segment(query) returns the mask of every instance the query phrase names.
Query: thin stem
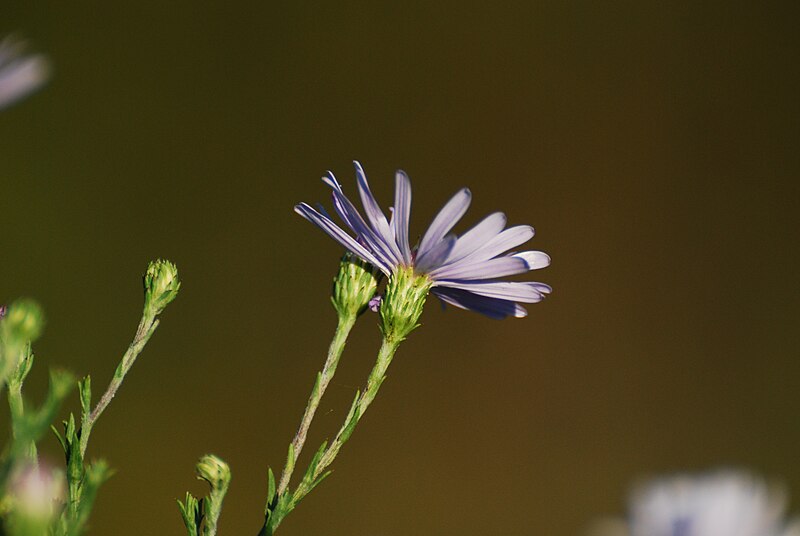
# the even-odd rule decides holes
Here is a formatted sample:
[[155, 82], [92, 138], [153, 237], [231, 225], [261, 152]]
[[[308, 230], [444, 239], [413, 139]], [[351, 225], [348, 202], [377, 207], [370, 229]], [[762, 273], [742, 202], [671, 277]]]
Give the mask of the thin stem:
[[[386, 376], [386, 372], [398, 348], [401, 341], [397, 340], [384, 338], [375, 364], [368, 378], [366, 388], [356, 401], [354, 417], [357, 423], [363, 416], [374, 399]], [[320, 459], [309, 482], [313, 483], [321, 476], [334, 460], [342, 446], [352, 431], [354, 425], [346, 420], [333, 440]], [[295, 491], [293, 498], [294, 504], [302, 499], [310, 490], [304, 480]]]
[[114, 397], [128, 372], [158, 326], [159, 322], [154, 316], [143, 314], [133, 340], [121, 360], [108, 387], [95, 407], [88, 415], [84, 414], [82, 418], [80, 444], [81, 457], [85, 456], [89, 438], [94, 424]]
[[287, 460], [287, 465], [282, 474], [276, 495], [281, 496], [288, 487], [295, 465], [294, 461], [298, 458], [304, 446], [309, 428], [317, 410], [324, 392], [335, 373], [349, 334], [356, 321], [356, 315], [340, 315], [335, 333], [330, 345], [327, 358], [322, 370], [319, 374], [311, 393], [300, 425], [291, 444], [294, 460]]
[[19, 426], [24, 414], [24, 404], [21, 392], [22, 385], [17, 382], [9, 382], [8, 387], [8, 400], [12, 424], [12, 435], [15, 439], [19, 434]]

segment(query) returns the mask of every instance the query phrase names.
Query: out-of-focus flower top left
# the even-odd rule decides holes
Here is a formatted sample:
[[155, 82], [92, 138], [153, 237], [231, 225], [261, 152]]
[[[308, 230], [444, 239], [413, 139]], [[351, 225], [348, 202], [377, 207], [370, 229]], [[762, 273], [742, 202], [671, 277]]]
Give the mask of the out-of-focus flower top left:
[[9, 36], [0, 41], [0, 110], [4, 109], [38, 89], [48, 80], [51, 69], [49, 60], [43, 55], [26, 53], [27, 43], [14, 36]]

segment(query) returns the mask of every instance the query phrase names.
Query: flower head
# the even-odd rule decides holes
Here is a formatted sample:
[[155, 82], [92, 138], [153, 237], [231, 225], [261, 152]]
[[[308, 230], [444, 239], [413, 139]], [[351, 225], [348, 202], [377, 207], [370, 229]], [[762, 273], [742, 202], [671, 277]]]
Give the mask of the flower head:
[[24, 55], [25, 43], [11, 36], [0, 41], [0, 110], [37, 89], [47, 80], [50, 70], [49, 62], [43, 55], [31, 54]]
[[[428, 281], [431, 292], [444, 302], [463, 309], [472, 310], [493, 318], [524, 317], [528, 313], [520, 303], [537, 303], [552, 291], [548, 285], [536, 282], [505, 281], [498, 278], [524, 273], [548, 266], [550, 257], [541, 251], [508, 252], [533, 238], [534, 229], [526, 224], [505, 228], [507, 220], [504, 214], [497, 212], [490, 214], [469, 230], [459, 236], [451, 232], [467, 210], [471, 201], [471, 192], [465, 188], [456, 193], [438, 213], [415, 247], [410, 246], [409, 225], [411, 206], [411, 187], [409, 177], [402, 171], [396, 172], [394, 206], [388, 221], [370, 190], [363, 168], [355, 161], [358, 189], [366, 220], [344, 194], [341, 186], [330, 172], [323, 180], [332, 190], [335, 211], [353, 235], [335, 223], [321, 206], [318, 211], [304, 202], [296, 206], [294, 211], [316, 225], [355, 255], [375, 266], [391, 278], [402, 272], [406, 277], [409, 272]], [[417, 318], [412, 318], [410, 323], [415, 324]]]
[[12, 528], [11, 534], [47, 534], [50, 524], [60, 512], [65, 497], [65, 481], [63, 473], [59, 470], [51, 469], [45, 464], [40, 465], [26, 464], [15, 469], [11, 476], [9, 487], [10, 494], [8, 498], [10, 509], [7, 522]]

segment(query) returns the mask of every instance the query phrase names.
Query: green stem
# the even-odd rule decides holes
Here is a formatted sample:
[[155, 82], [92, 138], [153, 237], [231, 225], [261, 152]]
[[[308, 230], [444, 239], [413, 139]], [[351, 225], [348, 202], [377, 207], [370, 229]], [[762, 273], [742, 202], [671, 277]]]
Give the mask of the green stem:
[[374, 399], [386, 376], [386, 372], [402, 340], [384, 338], [375, 364], [368, 378], [366, 387], [355, 402], [355, 411], [352, 417], [355, 421], [346, 420], [333, 440], [321, 457], [313, 473], [308, 481], [304, 480], [295, 491], [291, 501], [296, 504], [310, 491], [312, 486], [306, 484], [316, 482], [334, 460], [342, 446], [347, 440], [353, 429], [363, 416]]
[[8, 387], [8, 400], [12, 424], [12, 437], [17, 438], [19, 434], [19, 428], [21, 421], [24, 416], [24, 404], [21, 391], [22, 386], [21, 383], [13, 382], [9, 382]]
[[81, 458], [85, 455], [90, 435], [94, 424], [114, 397], [128, 372], [156, 329], [159, 323], [155, 316], [145, 313], [141, 319], [133, 340], [121, 360], [108, 387], [95, 407], [88, 415], [84, 413], [82, 417], [80, 443]]
[[22, 382], [12, 381], [8, 383], [8, 400], [11, 418], [12, 436], [12, 451], [20, 454], [28, 459], [31, 463], [36, 463], [36, 457], [37, 451], [35, 443], [28, 438], [23, 438], [20, 444], [22, 434], [21, 429], [25, 418], [24, 411], [24, 404], [22, 394]]
[[327, 358], [322, 370], [318, 375], [299, 427], [291, 444], [290, 458], [282, 474], [276, 495], [281, 496], [287, 489], [295, 466], [294, 462], [299, 456], [304, 446], [309, 428], [317, 410], [324, 392], [335, 373], [349, 334], [356, 321], [356, 315], [340, 315], [335, 333], [330, 345]]

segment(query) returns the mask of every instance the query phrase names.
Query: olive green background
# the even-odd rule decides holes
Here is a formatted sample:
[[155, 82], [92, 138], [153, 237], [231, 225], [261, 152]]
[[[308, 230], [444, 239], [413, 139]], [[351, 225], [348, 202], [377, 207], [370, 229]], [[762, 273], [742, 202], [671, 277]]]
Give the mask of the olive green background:
[[[20, 31], [53, 60], [55, 76], [44, 90], [0, 114], [1, 301], [29, 294], [42, 302], [49, 318], [31, 385], [33, 397], [41, 395], [49, 364], [91, 374], [100, 392], [135, 330], [141, 305], [140, 277], [149, 259], [165, 257], [177, 262], [184, 283], [180, 295], [93, 434], [89, 455], [106, 457], [118, 472], [98, 497], [91, 535], [178, 535], [184, 532], [174, 501], [187, 489], [202, 493], [192, 468], [199, 455], [215, 452], [232, 465], [233, 481], [221, 520], [220, 535], [255, 535], [261, 523], [268, 465], [280, 466], [336, 322], [327, 297], [341, 248], [291, 211], [298, 201], [329, 203], [329, 191], [317, 178], [331, 168], [351, 193], [355, 191], [351, 159], [361, 159], [384, 208], [390, 204], [394, 169], [405, 168], [415, 186], [411, 233], [418, 236], [444, 201], [464, 184], [474, 191], [473, 205], [459, 230], [495, 209], [538, 230], [531, 245], [552, 255], [552, 266], [532, 275], [554, 287], [554, 294], [522, 320], [494, 321], [429, 302], [420, 327], [401, 348], [379, 397], [335, 464], [335, 473], [286, 519], [281, 535], [575, 535], [600, 515], [622, 514], [629, 483], [642, 475], [725, 466], [745, 467], [782, 480], [800, 497], [800, 301], [798, 233], [800, 221], [797, 3], [743, 2], [524, 2], [477, 5], [469, 3], [135, 2], [3, 2], [0, 31]], [[354, 392], [364, 381], [380, 340], [374, 315], [365, 315], [356, 329], [310, 435], [312, 447], [335, 431]], [[54, 439], [44, 454], [59, 463]]]

